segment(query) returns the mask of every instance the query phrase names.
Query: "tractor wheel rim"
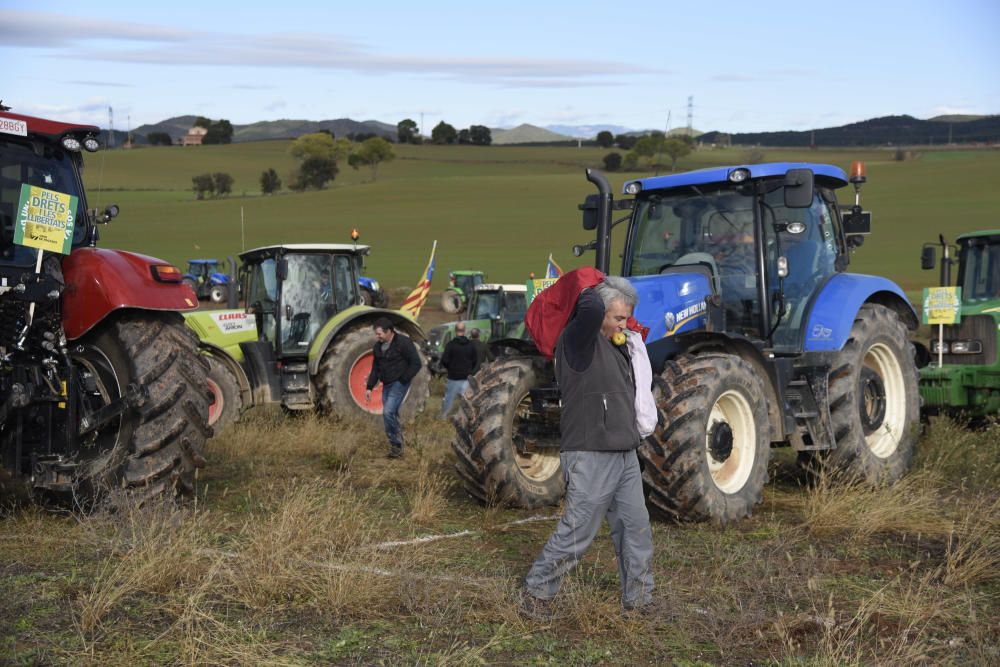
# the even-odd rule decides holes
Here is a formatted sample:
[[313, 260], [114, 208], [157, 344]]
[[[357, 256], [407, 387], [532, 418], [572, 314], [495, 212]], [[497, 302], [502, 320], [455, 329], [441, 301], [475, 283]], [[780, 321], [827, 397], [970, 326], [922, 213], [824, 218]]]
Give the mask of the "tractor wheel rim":
[[[859, 407], [862, 411], [862, 422], [871, 421], [871, 432], [864, 435], [871, 453], [880, 458], [887, 458], [895, 452], [903, 436], [906, 422], [906, 393], [902, 368], [895, 353], [886, 344], [878, 343], [869, 348], [863, 360], [863, 366], [877, 377], [864, 382], [866, 373], [859, 373], [859, 392], [862, 403]], [[883, 416], [878, 420], [879, 413]]]
[[220, 386], [210, 378], [207, 381], [208, 389], [212, 397], [212, 399], [208, 407], [208, 425], [213, 426], [218, 420], [225, 408], [225, 398]]
[[377, 385], [372, 391], [370, 402], [365, 402], [366, 384], [373, 364], [374, 354], [370, 351], [366, 351], [357, 358], [351, 366], [349, 373], [349, 389], [351, 397], [360, 409], [371, 414], [382, 414], [383, 407], [382, 396], [382, 384]]
[[516, 406], [512, 423], [511, 446], [519, 472], [528, 479], [534, 482], [545, 482], [558, 473], [561, 465], [558, 444], [554, 447], [547, 447], [537, 452], [523, 452], [518, 449], [516, 440], [522, 438], [520, 424], [522, 416], [531, 411], [531, 395], [525, 394]]
[[757, 437], [753, 411], [748, 400], [741, 393], [730, 390], [720, 395], [711, 409], [706, 430], [705, 443], [706, 458], [711, 476], [717, 487], [725, 493], [733, 493], [739, 491], [745, 484], [749, 478], [755, 462]]

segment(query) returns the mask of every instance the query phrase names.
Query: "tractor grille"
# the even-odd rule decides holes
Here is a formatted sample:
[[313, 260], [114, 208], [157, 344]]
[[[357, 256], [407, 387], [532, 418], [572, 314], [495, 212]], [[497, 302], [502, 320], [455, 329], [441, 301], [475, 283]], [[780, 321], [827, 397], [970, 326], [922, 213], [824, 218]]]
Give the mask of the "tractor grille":
[[[943, 354], [943, 363], [948, 364], [973, 365], [992, 365], [996, 363], [997, 357], [997, 324], [991, 316], [985, 315], [975, 315], [962, 318], [960, 325], [946, 325], [944, 331], [944, 338], [946, 342], [957, 340], [979, 340], [982, 344], [982, 354]], [[931, 342], [936, 341], [936, 331], [933, 331]], [[936, 361], [937, 355], [932, 353], [932, 359]]]

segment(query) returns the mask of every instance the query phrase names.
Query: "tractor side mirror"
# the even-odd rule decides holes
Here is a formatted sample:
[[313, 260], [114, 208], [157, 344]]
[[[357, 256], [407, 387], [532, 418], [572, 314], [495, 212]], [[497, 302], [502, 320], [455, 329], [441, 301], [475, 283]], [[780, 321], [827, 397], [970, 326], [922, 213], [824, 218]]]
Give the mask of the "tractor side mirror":
[[288, 262], [286, 259], [282, 259], [277, 263], [276, 268], [276, 276], [279, 280], [283, 280], [287, 279], [288, 273]]
[[850, 235], [867, 234], [871, 233], [871, 213], [869, 212], [860, 210], [860, 207], [852, 207], [852, 210], [843, 216], [843, 226], [845, 235]]
[[810, 169], [791, 169], [786, 172], [784, 191], [784, 203], [786, 208], [807, 208], [812, 205], [814, 189], [814, 172]]
[[600, 197], [596, 194], [586, 195], [584, 203], [578, 205], [579, 210], [583, 211], [582, 224], [584, 230], [593, 230], [597, 228], [598, 222], [598, 214]]
[[933, 269], [936, 263], [936, 253], [935, 248], [931, 245], [925, 245], [922, 250], [921, 259], [921, 268], [924, 270], [928, 270]]

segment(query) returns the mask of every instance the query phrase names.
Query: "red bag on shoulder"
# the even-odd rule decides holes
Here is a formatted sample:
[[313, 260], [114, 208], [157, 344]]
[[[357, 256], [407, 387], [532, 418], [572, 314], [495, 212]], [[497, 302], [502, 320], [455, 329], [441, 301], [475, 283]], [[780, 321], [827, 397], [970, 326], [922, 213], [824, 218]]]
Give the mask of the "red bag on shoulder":
[[552, 285], [544, 290], [535, 297], [528, 309], [525, 318], [525, 325], [540, 353], [548, 358], [554, 357], [554, 349], [559, 336], [571, 317], [582, 290], [598, 285], [604, 278], [604, 273], [592, 267], [583, 267], [566, 273]]

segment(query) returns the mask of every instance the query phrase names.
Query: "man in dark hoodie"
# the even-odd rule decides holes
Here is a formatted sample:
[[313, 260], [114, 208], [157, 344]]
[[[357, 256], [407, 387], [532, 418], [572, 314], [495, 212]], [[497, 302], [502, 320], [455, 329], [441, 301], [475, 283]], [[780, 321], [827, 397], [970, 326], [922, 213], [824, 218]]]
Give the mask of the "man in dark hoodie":
[[466, 328], [464, 322], [458, 322], [455, 328], [455, 337], [446, 345], [441, 358], [441, 364], [447, 369], [447, 381], [445, 394], [439, 418], [445, 419], [447, 416], [455, 397], [463, 393], [468, 386], [468, 378], [476, 368], [478, 359], [476, 348], [466, 336]]
[[372, 368], [366, 384], [366, 401], [370, 400], [372, 391], [378, 383], [382, 381], [383, 418], [385, 431], [390, 443], [389, 458], [400, 458], [403, 454], [403, 441], [399, 415], [399, 410], [413, 379], [421, 369], [421, 360], [412, 339], [395, 331], [392, 322], [388, 318], [382, 317], [375, 321], [374, 330], [376, 341], [373, 348], [374, 358]]

